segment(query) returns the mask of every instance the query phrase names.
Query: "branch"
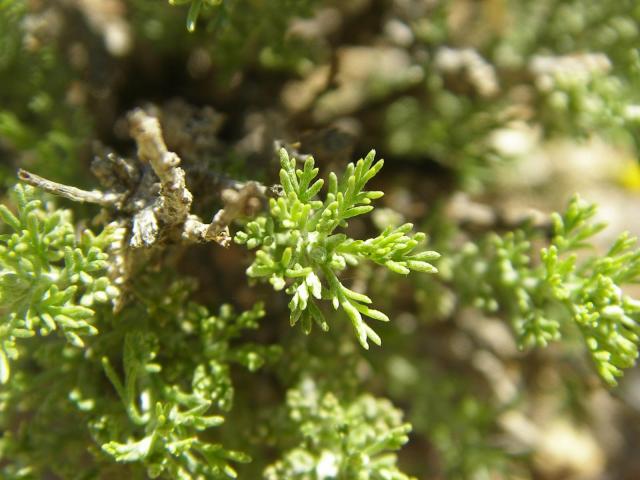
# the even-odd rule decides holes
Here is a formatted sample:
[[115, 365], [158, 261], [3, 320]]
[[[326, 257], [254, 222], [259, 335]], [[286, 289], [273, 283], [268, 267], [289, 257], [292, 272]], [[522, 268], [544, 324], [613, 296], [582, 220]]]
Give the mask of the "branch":
[[167, 149], [158, 119], [141, 109], [136, 109], [128, 115], [131, 135], [137, 143], [138, 161], [152, 168], [138, 169], [123, 159], [108, 156], [105, 164], [96, 164], [95, 172], [106, 185], [125, 191], [120, 193], [83, 190], [51, 181], [24, 170], [19, 170], [18, 177], [24, 182], [51, 193], [79, 202], [93, 203], [106, 207], [115, 208], [121, 217], [127, 216], [129, 224], [129, 247], [136, 249], [143, 247], [149, 248], [159, 243], [184, 242], [215, 242], [226, 247], [232, 242], [228, 225], [240, 216], [251, 216], [264, 206], [264, 198], [269, 194], [277, 195], [276, 191], [256, 182], [240, 182], [216, 174], [216, 184], [212, 186], [220, 189], [224, 207], [217, 212], [209, 224], [205, 223], [197, 216], [190, 213], [193, 197], [186, 185], [185, 172], [180, 166], [181, 157]]
[[137, 109], [128, 115], [131, 128], [130, 132], [137, 144], [139, 160], [144, 163], [149, 163], [162, 184], [160, 195], [162, 200], [157, 207], [155, 212], [159, 220], [170, 226], [181, 224], [186, 220], [191, 208], [193, 198], [191, 193], [186, 186], [184, 170], [178, 166], [181, 160], [176, 153], [168, 151], [162, 135], [162, 131], [158, 119], [149, 115], [141, 109]]
[[185, 224], [183, 237], [191, 241], [214, 241], [226, 247], [230, 244], [231, 238], [228, 227], [235, 219], [241, 216], [252, 216], [263, 207], [262, 200], [268, 190], [265, 186], [253, 181], [242, 184], [236, 182], [233, 188], [223, 189], [221, 196], [224, 203], [224, 208], [219, 210], [214, 216], [210, 224], [203, 224], [198, 217], [192, 215]]
[[60, 196], [76, 202], [97, 204], [106, 207], [117, 208], [121, 206], [125, 196], [121, 194], [109, 192], [106, 193], [98, 190], [88, 191], [58, 183], [47, 179], [22, 169], [18, 169], [18, 177], [21, 181], [52, 194]]

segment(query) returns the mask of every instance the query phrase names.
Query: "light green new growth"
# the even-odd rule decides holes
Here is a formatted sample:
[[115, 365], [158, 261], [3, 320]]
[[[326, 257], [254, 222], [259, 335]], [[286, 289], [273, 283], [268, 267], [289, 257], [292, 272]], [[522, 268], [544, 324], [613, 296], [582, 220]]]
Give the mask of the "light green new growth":
[[227, 0], [169, 0], [170, 5], [180, 5], [190, 3], [189, 11], [187, 15], [186, 26], [188, 31], [191, 32], [195, 31], [197, 21], [201, 10], [203, 6], [207, 7], [211, 7], [218, 6]]
[[590, 239], [604, 228], [604, 224], [592, 222], [597, 208], [574, 196], [564, 215], [553, 214], [553, 235], [549, 247], [540, 251], [541, 264], [532, 264], [530, 236], [522, 229], [502, 236], [492, 235], [479, 249], [471, 244], [467, 245], [458, 265], [462, 278], [467, 277], [467, 295], [472, 297], [477, 305], [493, 312], [501, 311], [511, 320], [522, 346], [546, 346], [549, 342], [561, 339], [561, 331], [570, 325], [565, 322], [570, 319], [579, 329], [599, 374], [609, 385], [614, 385], [625, 369], [633, 366], [638, 355], [638, 345], [640, 330], [640, 302], [624, 293], [621, 287], [626, 284], [637, 283], [640, 279], [640, 250], [636, 248], [637, 239], [624, 232], [614, 243], [605, 255], [577, 255], [577, 251], [591, 246]]
[[366, 184], [382, 169], [383, 161], [374, 162], [374, 150], [355, 164], [350, 163], [340, 180], [332, 171], [329, 176], [327, 196], [324, 201], [315, 199], [325, 183], [322, 179], [314, 180], [318, 173], [312, 157], [307, 157], [302, 170], [296, 169], [296, 160], [281, 148], [280, 153], [281, 168], [279, 177], [284, 191], [279, 198], [270, 200], [269, 213], [247, 224], [244, 230], [237, 233], [235, 240], [251, 249], [258, 248], [254, 262], [247, 270], [248, 276], [256, 278], [267, 278], [275, 290], [285, 289], [292, 297], [289, 303], [292, 326], [300, 320], [306, 333], [311, 330], [312, 319], [325, 331], [329, 326], [315, 300], [331, 300], [334, 309], [342, 308], [351, 320], [359, 341], [364, 348], [368, 348], [368, 339], [379, 345], [382, 341], [375, 331], [363, 320], [362, 315], [381, 321], [389, 321], [385, 314], [369, 307], [372, 301], [368, 296], [349, 289], [338, 279], [338, 273], [349, 265], [354, 266], [366, 258], [394, 272], [405, 275], [412, 270], [430, 273], [437, 272], [436, 268], [428, 262], [438, 258], [439, 253], [431, 251], [410, 254], [425, 238], [424, 233], [409, 234], [413, 225], [408, 223], [396, 228], [387, 228], [379, 236], [365, 240], [355, 240], [334, 231], [339, 227], [346, 228], [348, 219], [370, 212], [373, 208], [371, 201], [382, 196], [384, 192], [364, 190]]
[[290, 419], [299, 431], [299, 444], [284, 454], [283, 458], [266, 468], [265, 475], [266, 480], [315, 480], [342, 479], [367, 480], [410, 480], [408, 476], [398, 470], [396, 465], [397, 457], [393, 452], [401, 448], [407, 441], [411, 426], [402, 422], [402, 413], [387, 400], [375, 398], [365, 394], [346, 404], [339, 401], [334, 394], [320, 392], [313, 381], [305, 379], [299, 388], [288, 391], [287, 399], [288, 412]]
[[69, 342], [78, 347], [84, 347], [82, 337], [97, 334], [97, 330], [92, 322], [95, 312], [92, 307], [97, 303], [106, 303], [118, 295], [118, 290], [104, 273], [108, 265], [106, 252], [122, 233], [115, 225], [109, 225], [97, 236], [88, 230], [76, 235], [70, 211], [50, 208], [45, 210], [31, 187], [17, 185], [12, 193], [19, 210], [15, 216], [5, 205], [0, 205], [0, 219], [10, 228], [9, 232], [0, 236], [0, 318], [2, 322], [0, 329], [0, 381], [5, 384], [9, 378], [9, 360], [17, 360], [20, 350], [15, 339], [41, 335], [47, 335], [56, 330], [61, 331]]

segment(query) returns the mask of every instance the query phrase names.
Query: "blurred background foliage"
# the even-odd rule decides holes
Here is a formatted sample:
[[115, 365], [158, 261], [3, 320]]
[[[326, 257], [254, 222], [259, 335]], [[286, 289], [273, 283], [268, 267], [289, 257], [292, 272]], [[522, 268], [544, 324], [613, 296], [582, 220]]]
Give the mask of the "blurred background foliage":
[[[513, 239], [508, 232], [520, 230], [532, 259], [522, 271], [540, 267], [539, 251], [550, 243], [549, 212], [563, 209], [575, 191], [600, 207], [595, 218], [611, 225], [593, 240], [594, 253], [603, 253], [623, 229], [639, 235], [640, 187], [640, 7], [635, 0], [202, 0], [166, 2], [162, 0], [0, 0], [0, 183], [3, 200], [20, 167], [60, 182], [92, 189], [91, 159], [110, 151], [134, 155], [124, 116], [131, 108], [152, 103], [162, 122], [168, 147], [181, 156], [198, 212], [211, 212], [217, 201], [210, 188], [212, 174], [277, 182], [274, 140], [312, 154], [322, 171], [338, 170], [375, 147], [386, 167], [372, 183], [386, 194], [370, 220], [353, 219], [348, 234], [359, 239], [410, 220], [430, 235], [430, 247], [441, 253], [438, 278], [422, 274], [400, 278], [369, 264], [348, 272], [349, 287], [368, 294], [393, 320], [376, 328], [383, 340], [382, 349], [360, 350], [346, 322], [329, 320], [331, 332], [307, 335], [289, 327], [286, 299], [273, 294], [268, 286], [248, 286], [244, 272], [251, 260], [239, 246], [174, 249], [150, 264], [135, 282], [141, 303], [120, 315], [144, 331], [156, 323], [181, 325], [197, 357], [207, 350], [181, 322], [188, 317], [197, 331], [228, 314], [210, 315], [226, 302], [251, 312], [257, 302], [266, 301], [266, 315], [257, 329], [220, 338], [215, 398], [227, 421], [206, 434], [232, 453], [220, 453], [220, 471], [247, 452], [254, 461], [232, 464], [242, 478], [334, 478], [330, 462], [347, 461], [346, 478], [403, 478], [385, 452], [371, 476], [349, 476], [363, 460], [352, 451], [370, 447], [371, 438], [393, 428], [409, 441], [398, 453], [400, 470], [418, 478], [482, 479], [639, 478], [640, 466], [635, 446], [640, 442], [640, 372], [631, 368], [615, 389], [608, 389], [591, 366], [577, 329], [569, 328], [545, 349], [519, 349], [507, 306], [487, 304], [486, 289], [502, 289], [497, 271], [501, 245]], [[25, 357], [0, 397], [4, 433], [0, 456], [6, 478], [142, 478], [154, 471], [180, 479], [178, 465], [160, 465], [150, 453], [143, 466], [111, 463], [92, 441], [145, 438], [157, 424], [132, 427], [98, 360], [102, 354], [119, 363], [126, 333], [122, 325], [91, 349], [92, 361], [62, 343], [24, 344]], [[187, 358], [172, 338], [137, 339], [159, 363], [184, 362], [159, 374], [146, 367], [145, 381], [163, 407], [193, 404], [161, 385], [188, 390], [199, 358]], [[341, 447], [324, 421], [353, 426], [362, 435], [344, 436]], [[59, 200], [87, 225], [97, 211]], [[99, 325], [117, 324], [113, 313], [98, 308]], [[326, 466], [294, 477], [295, 466], [310, 463]], [[98, 417], [81, 401], [99, 398]], [[168, 271], [182, 277], [185, 285], [174, 283]], [[175, 430], [178, 439], [192, 430]], [[52, 367], [47, 359], [65, 359]], [[632, 284], [624, 292], [639, 293]]]

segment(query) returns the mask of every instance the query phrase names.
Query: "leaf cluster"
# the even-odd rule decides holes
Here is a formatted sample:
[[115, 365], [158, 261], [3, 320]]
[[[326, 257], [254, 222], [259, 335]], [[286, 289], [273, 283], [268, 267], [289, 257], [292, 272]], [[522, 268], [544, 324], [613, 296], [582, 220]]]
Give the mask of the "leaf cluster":
[[506, 316], [512, 324], [522, 347], [544, 346], [570, 332], [572, 326], [578, 328], [599, 374], [608, 384], [613, 385], [624, 370], [634, 365], [637, 358], [640, 329], [640, 302], [624, 292], [622, 286], [640, 281], [640, 251], [637, 247], [637, 240], [624, 232], [603, 255], [581, 253], [586, 248], [593, 248], [593, 237], [606, 226], [593, 221], [597, 208], [576, 196], [570, 201], [564, 215], [554, 214], [551, 240], [549, 246], [539, 251], [539, 262], [533, 262], [532, 233], [519, 230], [502, 235], [492, 234], [478, 246], [468, 243], [456, 261], [457, 281], [466, 300], [490, 312], [498, 312]]
[[[145, 465], [149, 476], [154, 479], [163, 474], [173, 478], [189, 479], [202, 477], [209, 478], [236, 478], [237, 474], [229, 462], [247, 462], [251, 459], [243, 453], [227, 449], [217, 443], [208, 442], [199, 437], [198, 433], [223, 423], [224, 417], [217, 415], [206, 415], [211, 409], [216, 392], [211, 389], [215, 382], [210, 381], [205, 371], [197, 366], [193, 374], [191, 392], [184, 392], [179, 386], [159, 383], [153, 376], [162, 370], [161, 365], [154, 363], [157, 340], [151, 335], [139, 331], [126, 335], [123, 356], [124, 382], [120, 378], [106, 356], [102, 360], [105, 372], [112, 383], [124, 405], [131, 423], [145, 434], [140, 438], [127, 438], [124, 442], [112, 440], [102, 444], [102, 450], [116, 461], [124, 463], [137, 462]], [[109, 416], [103, 416], [92, 423], [95, 434], [99, 437], [107, 433], [114, 434], [109, 427]]]
[[378, 399], [370, 395], [362, 395], [350, 402], [341, 402], [334, 393], [320, 391], [313, 380], [307, 378], [296, 388], [287, 393], [287, 407], [290, 420], [297, 428], [298, 443], [264, 471], [267, 480], [293, 479], [316, 480], [335, 478], [344, 478], [363, 480], [409, 480], [408, 476], [398, 470], [396, 464], [397, 458], [394, 452], [407, 442], [411, 426], [402, 422], [402, 415], [388, 400]]
[[439, 254], [433, 251], [413, 252], [426, 236], [421, 233], [411, 234], [412, 224], [405, 224], [396, 228], [387, 228], [377, 237], [364, 240], [353, 240], [343, 233], [336, 233], [336, 229], [347, 227], [349, 219], [373, 211], [371, 201], [382, 196], [383, 192], [365, 190], [365, 185], [382, 169], [383, 161], [374, 162], [374, 150], [356, 163], [350, 163], [340, 179], [334, 172], [329, 173], [327, 194], [324, 201], [315, 198], [324, 185], [324, 179], [315, 179], [318, 173], [312, 157], [307, 157], [301, 170], [296, 168], [296, 157], [290, 157], [285, 149], [280, 149], [280, 176], [283, 192], [279, 198], [270, 200], [268, 213], [248, 223], [245, 228], [236, 234], [235, 241], [257, 251], [255, 260], [247, 270], [248, 277], [267, 279], [275, 290], [284, 290], [292, 297], [289, 303], [291, 325], [300, 322], [308, 334], [313, 321], [326, 331], [329, 327], [317, 301], [329, 299], [334, 309], [342, 308], [351, 321], [359, 341], [364, 348], [368, 348], [368, 339], [379, 345], [381, 340], [374, 330], [363, 320], [363, 316], [382, 321], [390, 320], [385, 314], [368, 306], [373, 302], [368, 296], [350, 289], [341, 282], [337, 275], [349, 266], [355, 266], [364, 260], [368, 260], [404, 276], [411, 271], [434, 273], [437, 269], [429, 262], [438, 258]]
[[[125, 313], [123, 320], [130, 325], [125, 334], [122, 356], [122, 378], [105, 351], [101, 364], [124, 408], [96, 417], [92, 423], [94, 437], [104, 452], [118, 462], [144, 466], [149, 477], [188, 478], [237, 478], [237, 473], [232, 464], [252, 461], [248, 454], [227, 448], [215, 440], [211, 429], [222, 424], [225, 418], [220, 414], [233, 408], [234, 392], [231, 370], [233, 364], [241, 365], [253, 372], [280, 357], [280, 347], [259, 345], [239, 340], [247, 330], [256, 329], [265, 312], [262, 304], [257, 304], [250, 310], [237, 314], [230, 305], [223, 305], [215, 316], [205, 306], [188, 300], [195, 286], [191, 282], [179, 280], [172, 283], [167, 291], [158, 290], [158, 278], [151, 276], [134, 288], [139, 304]], [[151, 328], [151, 321], [161, 330]]]
[[15, 216], [5, 205], [0, 205], [0, 218], [10, 231], [0, 236], [0, 317], [2, 321], [0, 332], [0, 380], [5, 384], [9, 378], [9, 359], [15, 359], [20, 355], [16, 339], [40, 335], [45, 336], [57, 330], [75, 347], [84, 347], [84, 337], [98, 334], [93, 321], [95, 314], [94, 305], [108, 302], [118, 295], [118, 290], [106, 275], [109, 248], [123, 233], [114, 225], [108, 225], [98, 236], [86, 229], [77, 237], [70, 212], [62, 209], [48, 211], [43, 208], [42, 201], [37, 199], [32, 188], [17, 185], [12, 193], [18, 208]]

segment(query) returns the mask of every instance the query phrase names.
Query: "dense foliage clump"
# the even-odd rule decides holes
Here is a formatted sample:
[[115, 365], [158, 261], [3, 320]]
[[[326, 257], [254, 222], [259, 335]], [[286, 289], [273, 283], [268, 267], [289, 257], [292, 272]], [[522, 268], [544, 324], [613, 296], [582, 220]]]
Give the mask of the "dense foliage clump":
[[629, 446], [639, 441], [636, 361], [640, 342], [640, 251], [638, 247], [640, 79], [640, 7], [632, 0], [341, 1], [327, 0], [108, 0], [0, 1], [0, 477], [11, 479], [161, 478], [187, 480], [246, 478], [322, 480], [638, 478], [640, 468]]

